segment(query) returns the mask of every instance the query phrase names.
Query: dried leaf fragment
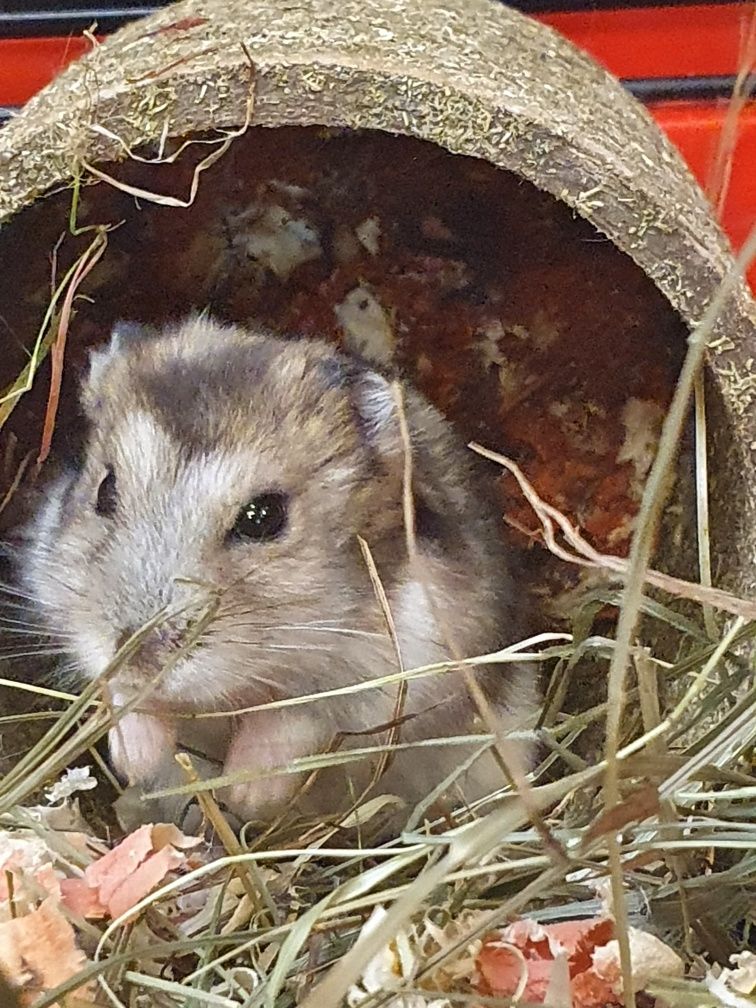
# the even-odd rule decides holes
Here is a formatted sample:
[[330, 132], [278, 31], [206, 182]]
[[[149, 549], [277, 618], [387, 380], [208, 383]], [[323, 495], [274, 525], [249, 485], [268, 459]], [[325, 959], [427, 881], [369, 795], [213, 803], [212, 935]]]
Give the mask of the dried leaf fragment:
[[[614, 937], [614, 923], [609, 916], [545, 925], [521, 919], [486, 938], [476, 961], [478, 976], [475, 984], [477, 992], [492, 996], [502, 996], [533, 1003], [544, 1003], [546, 993], [566, 957], [573, 1008], [601, 1008], [622, 1003], [622, 978], [617, 941]], [[630, 936], [634, 991], [642, 991], [655, 979], [682, 976], [684, 965], [676, 953], [653, 935], [631, 927]]]
[[163, 881], [168, 873], [186, 865], [187, 851], [201, 842], [201, 838], [184, 836], [175, 826], [164, 824], [147, 824], [134, 831], [110, 851], [87, 867], [82, 878], [65, 880], [60, 884], [65, 906], [73, 912], [89, 918], [120, 916], [138, 903]]

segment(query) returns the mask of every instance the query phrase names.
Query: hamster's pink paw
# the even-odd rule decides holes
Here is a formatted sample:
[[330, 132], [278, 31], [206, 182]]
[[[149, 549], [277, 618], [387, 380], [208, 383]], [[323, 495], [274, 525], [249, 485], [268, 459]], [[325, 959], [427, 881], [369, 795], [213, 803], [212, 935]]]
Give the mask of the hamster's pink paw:
[[266, 818], [282, 808], [292, 797], [305, 776], [301, 773], [281, 773], [266, 775], [266, 771], [287, 767], [298, 758], [318, 752], [324, 746], [324, 740], [315, 719], [308, 712], [276, 712], [277, 717], [248, 715], [242, 718], [234, 735], [228, 752], [224, 769], [224, 775], [245, 771], [262, 775], [226, 788], [219, 797], [232, 812], [244, 820]]
[[167, 760], [171, 760], [176, 749], [176, 732], [173, 726], [150, 715], [136, 712], [130, 712], [123, 716], [110, 731], [108, 736], [110, 757], [116, 772], [128, 781], [130, 785], [150, 780], [159, 776], [160, 768]]

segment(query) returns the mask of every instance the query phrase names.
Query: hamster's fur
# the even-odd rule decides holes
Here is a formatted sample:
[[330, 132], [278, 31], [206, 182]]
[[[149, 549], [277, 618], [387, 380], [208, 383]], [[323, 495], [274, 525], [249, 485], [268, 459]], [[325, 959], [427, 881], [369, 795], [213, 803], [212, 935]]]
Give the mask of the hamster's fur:
[[[59, 633], [84, 680], [101, 677], [124, 642], [161, 611], [165, 616], [109, 678], [107, 691], [116, 711], [140, 698], [110, 732], [110, 754], [117, 773], [144, 792], [183, 783], [173, 756], [187, 742], [221, 764], [224, 774], [249, 769], [258, 775], [221, 793], [228, 807], [242, 819], [267, 820], [295, 798], [303, 775], [264, 773], [340, 742], [340, 749], [381, 745], [394, 712], [398, 686], [390, 685], [306, 703], [212, 719], [186, 720], [185, 715], [245, 708], [334, 689], [394, 674], [399, 664], [358, 540], [369, 544], [395, 625], [405, 669], [449, 660], [449, 641], [464, 657], [492, 652], [519, 638], [520, 622], [494, 506], [488, 500], [474, 458], [441, 415], [409, 387], [403, 393], [410, 435], [418, 556], [408, 557], [402, 499], [405, 452], [394, 394], [388, 379], [322, 341], [284, 339], [195, 317], [161, 331], [116, 329], [109, 347], [93, 352], [81, 399], [91, 425], [83, 465], [53, 485], [30, 530], [23, 570], [27, 588], [50, 630]], [[483, 731], [459, 670], [409, 681], [399, 743]], [[473, 746], [436, 746], [398, 751], [376, 792], [398, 795], [411, 805], [421, 800], [475, 750]], [[507, 664], [480, 668], [477, 677], [501, 725], [518, 726], [533, 704], [532, 674]], [[343, 812], [360, 793], [376, 764], [368, 759], [323, 771], [297, 807], [310, 815]], [[274, 537], [253, 541], [232, 534], [241, 509], [262, 495], [275, 493], [284, 524]], [[489, 751], [457, 783], [468, 801], [501, 785], [501, 772]], [[176, 818], [176, 803], [159, 810]]]

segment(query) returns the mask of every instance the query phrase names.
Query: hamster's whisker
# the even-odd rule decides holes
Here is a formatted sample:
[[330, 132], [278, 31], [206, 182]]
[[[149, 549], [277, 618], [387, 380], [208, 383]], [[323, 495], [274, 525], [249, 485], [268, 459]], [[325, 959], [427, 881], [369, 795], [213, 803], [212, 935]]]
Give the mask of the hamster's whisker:
[[[246, 666], [242, 671], [233, 676], [234, 683], [247, 685], [251, 682], [266, 686], [276, 691], [276, 695], [290, 696], [290, 693], [282, 693], [281, 682], [250, 671]], [[216, 688], [208, 686], [202, 689], [203, 694], [214, 703], [220, 698], [230, 704], [234, 702], [235, 692], [232, 686], [219, 692]]]
[[36, 650], [62, 654], [66, 653], [66, 649], [62, 642], [52, 641], [46, 642], [38, 638], [32, 642], [23, 641], [16, 644], [12, 641], [8, 641], [0, 646], [0, 656], [7, 656], [8, 652], [12, 652], [17, 646], [28, 647], [33, 646]]
[[80, 691], [83, 682], [87, 677], [83, 675], [81, 666], [73, 661], [62, 663], [57, 662], [50, 668], [36, 673], [41, 683], [56, 689], [76, 694]]
[[74, 687], [78, 685], [80, 681], [81, 669], [80, 665], [74, 660], [70, 660], [55, 667], [54, 674], [55, 681], [64, 683]]
[[307, 621], [300, 621], [301, 625], [314, 626], [339, 626], [341, 625], [337, 619], [324, 619], [319, 619]]
[[[51, 570], [47, 570], [45, 573], [46, 577], [55, 582], [69, 593], [83, 599], [85, 596], [81, 589], [65, 580], [58, 574]], [[29, 599], [36, 604], [37, 600], [33, 596]]]
[[11, 585], [4, 582], [0, 581], [0, 594], [4, 594], [8, 595], [12, 598], [17, 598], [24, 599], [28, 602], [37, 604], [37, 600], [34, 596], [22, 591], [16, 586]]
[[310, 623], [285, 624], [273, 626], [263, 626], [256, 622], [252, 623], [234, 621], [234, 628], [252, 628], [266, 633], [287, 632], [297, 632], [331, 633], [344, 636], [352, 636], [375, 639], [385, 639], [385, 634], [346, 627], [332, 626], [323, 626], [316, 622]]
[[0, 634], [29, 633], [48, 639], [72, 639], [74, 635], [66, 631], [53, 631], [47, 627], [37, 624], [27, 624], [20, 622], [9, 622], [0, 618]]
[[[276, 605], [263, 607], [259, 606], [249, 607], [240, 603], [236, 606], [221, 607], [216, 615], [215, 619], [232, 618], [236, 620], [245, 616], [258, 616], [269, 609], [277, 612], [281, 607]], [[293, 624], [285, 624], [286, 628], [291, 625], [298, 627], [314, 628], [323, 627], [329, 628], [333, 627], [341, 629], [357, 630], [360, 628], [345, 627], [336, 619], [325, 619], [298, 620]], [[236, 625], [254, 626], [262, 630], [271, 630], [285, 625], [277, 625], [258, 618], [250, 622], [240, 623]]]
[[314, 620], [300, 620], [297, 625], [308, 626], [340, 626], [339, 622], [335, 619], [316, 619]]
[[[55, 568], [59, 568], [61, 564], [61, 556], [59, 552], [53, 552], [49, 549], [37, 547], [37, 552], [45, 556], [44, 571], [45, 576], [55, 580], [67, 590], [81, 596], [80, 590], [62, 579], [60, 575], [55, 572]], [[40, 600], [35, 596], [28, 594], [21, 590], [18, 584], [0, 580], [0, 591], [26, 599], [36, 604], [40, 604]]]
[[56, 649], [40, 649], [25, 651], [11, 652], [7, 652], [0, 651], [0, 661], [4, 660], [7, 661], [17, 660], [22, 658], [39, 657], [51, 657], [65, 655], [68, 653], [65, 649], [60, 648]]
[[[281, 608], [280, 603], [278, 604], [272, 602], [256, 601], [254, 605], [250, 606], [247, 602], [238, 601], [227, 605], [220, 606], [217, 615], [218, 618], [226, 616], [257, 616], [262, 613], [271, 612], [279, 612]], [[294, 605], [299, 602], [306, 604], [312, 600], [312, 596], [303, 594], [287, 598], [287, 604]]]
[[[240, 680], [251, 681], [270, 688], [276, 691], [276, 695], [281, 695], [281, 686], [279, 682], [265, 677], [255, 673], [251, 674], [245, 671], [244, 675], [239, 677]], [[226, 698], [229, 702], [233, 699], [229, 694]], [[292, 694], [283, 694], [288, 697]]]
[[[48, 626], [43, 615], [28, 606], [14, 606], [10, 607], [4, 600], [0, 599], [0, 618], [10, 622], [14, 622], [23, 625], [29, 625]], [[9, 610], [6, 615], [6, 607]]]
[[[38, 615], [43, 611], [54, 612], [57, 607], [44, 600], [0, 582], [0, 613], [5, 609], [11, 609], [25, 614]], [[83, 598], [83, 594], [79, 590], [69, 586], [51, 575], [51, 579], [55, 580], [71, 593]]]
[[[321, 628], [326, 629], [343, 629], [351, 631], [360, 632], [360, 628], [344, 626], [335, 620], [298, 620], [300, 621], [282, 624], [256, 624], [267, 630], [286, 629], [293, 627], [298, 628], [317, 629]], [[252, 623], [239, 625], [254, 625]]]
[[0, 612], [6, 610], [13, 611], [18, 614], [28, 614], [39, 615], [38, 609], [44, 609], [47, 604], [42, 604], [33, 606], [29, 601], [21, 603], [12, 602], [7, 599], [0, 597]]
[[282, 625], [268, 628], [271, 632], [280, 631], [303, 631], [319, 633], [332, 633], [347, 636], [353, 636], [367, 638], [384, 639], [386, 635], [380, 633], [360, 630], [355, 628], [350, 628], [334, 626], [321, 626], [304, 623], [298, 624]]
[[331, 652], [329, 648], [317, 645], [303, 644], [263, 644], [259, 642], [213, 635], [207, 635], [212, 637], [214, 643], [221, 645], [234, 644], [254, 648], [259, 651], [289, 652], [308, 651], [317, 651], [326, 653]]
[[36, 627], [10, 627], [6, 625], [0, 620], [0, 637], [18, 635], [35, 637], [39, 639], [45, 637], [51, 640], [63, 640], [65, 636], [70, 639], [73, 635], [61, 633], [53, 633], [49, 631], [43, 631]]
[[[3, 610], [4, 607], [2, 602], [0, 602], [0, 620], [4, 623], [9, 623], [21, 627], [36, 627], [41, 630], [49, 630], [49, 627], [46, 623], [38, 622], [34, 620], [20, 619], [18, 613], [13, 616], [6, 616]], [[37, 612], [31, 615], [38, 615]]]

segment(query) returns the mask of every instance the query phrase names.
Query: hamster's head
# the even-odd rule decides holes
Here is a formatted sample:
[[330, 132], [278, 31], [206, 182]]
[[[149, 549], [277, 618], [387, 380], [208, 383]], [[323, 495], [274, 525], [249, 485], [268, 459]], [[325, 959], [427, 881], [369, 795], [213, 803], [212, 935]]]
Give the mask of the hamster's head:
[[401, 497], [403, 446], [390, 382], [320, 342], [288, 340], [218, 324], [200, 316], [160, 333], [117, 329], [108, 347], [93, 353], [81, 400], [91, 426], [82, 465], [53, 487], [35, 522], [24, 567], [27, 585], [48, 625], [69, 643], [74, 663], [86, 678], [102, 676], [123, 643], [161, 613], [165, 618], [142, 638], [131, 657], [114, 674], [113, 691], [131, 693], [154, 680], [154, 697], [170, 705], [221, 703], [255, 689], [265, 701], [318, 650], [307, 628], [358, 626], [373, 594], [357, 539], [364, 536], [388, 573], [399, 560], [403, 523]]

